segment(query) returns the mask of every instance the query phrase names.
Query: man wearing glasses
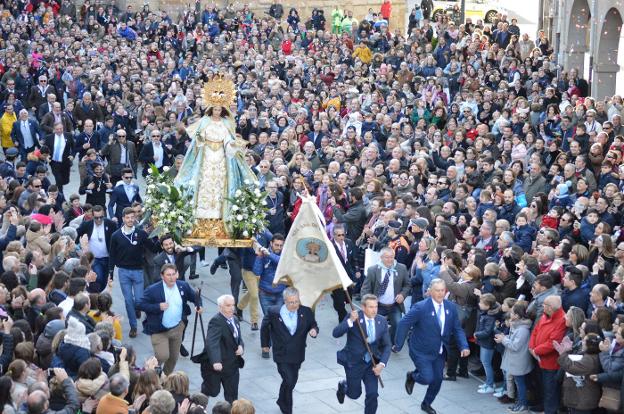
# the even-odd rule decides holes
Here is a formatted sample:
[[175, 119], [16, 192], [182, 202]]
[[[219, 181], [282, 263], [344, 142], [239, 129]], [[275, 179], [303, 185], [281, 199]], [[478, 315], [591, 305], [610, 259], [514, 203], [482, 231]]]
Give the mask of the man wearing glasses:
[[133, 171], [129, 168], [124, 168], [122, 171], [122, 181], [118, 183], [111, 193], [108, 208], [108, 214], [111, 219], [119, 224], [122, 222], [122, 215], [125, 208], [130, 207], [135, 202], [143, 203], [139, 193], [139, 188], [137, 184], [132, 182], [133, 176]]
[[140, 161], [143, 162], [143, 176], [147, 176], [150, 165], [155, 165], [161, 173], [163, 171], [163, 167], [171, 165], [171, 153], [162, 143], [161, 139], [162, 135], [160, 130], [154, 129], [156, 130], [151, 131], [151, 141], [143, 146], [139, 156]]
[[48, 84], [47, 76], [41, 75], [38, 80], [38, 84], [31, 87], [31, 89], [28, 97], [28, 101], [33, 112], [37, 111], [40, 106], [46, 103], [47, 98], [48, 94], [55, 94], [55, 90], [52, 86]]
[[134, 174], [136, 171], [137, 155], [135, 143], [127, 140], [127, 132], [123, 129], [118, 129], [114, 137], [111, 135], [105, 147], [101, 151], [101, 155], [108, 160], [108, 169], [107, 171], [111, 178], [113, 184], [118, 183], [122, 176], [122, 170], [128, 167]]
[[107, 284], [107, 278], [109, 267], [109, 255], [111, 238], [117, 227], [115, 222], [105, 217], [105, 209], [100, 205], [93, 205], [93, 220], [87, 221], [83, 221], [77, 230], [77, 243], [85, 235], [87, 235], [89, 246], [89, 251], [93, 253], [95, 257], [92, 267], [97, 276], [96, 282], [97, 286], [94, 291], [100, 292], [106, 288]]

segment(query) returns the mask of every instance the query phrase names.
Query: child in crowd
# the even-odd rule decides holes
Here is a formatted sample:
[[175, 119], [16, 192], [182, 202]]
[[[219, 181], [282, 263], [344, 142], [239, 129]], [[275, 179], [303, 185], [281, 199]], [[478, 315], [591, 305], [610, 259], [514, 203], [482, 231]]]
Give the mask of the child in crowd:
[[495, 392], [494, 373], [492, 362], [495, 350], [494, 336], [496, 325], [496, 321], [500, 320], [501, 314], [501, 306], [498, 304], [494, 295], [489, 293], [481, 295], [479, 303], [480, 312], [477, 327], [474, 335], [480, 348], [480, 359], [486, 374], [486, 382], [479, 387], [477, 392], [481, 394], [490, 394]]
[[520, 247], [526, 252], [531, 251], [532, 243], [535, 238], [535, 234], [537, 231], [534, 227], [528, 224], [528, 219], [525, 213], [521, 213], [517, 215], [515, 222], [516, 224], [512, 230], [516, 244]]
[[516, 386], [516, 403], [510, 410], [511, 413], [528, 413], [527, 390], [527, 375], [531, 372], [533, 364], [533, 359], [528, 350], [528, 345], [531, 333], [531, 327], [532, 323], [527, 314], [527, 304], [523, 301], [518, 301], [512, 308], [510, 314], [510, 330], [508, 335], [499, 332], [494, 339], [497, 343], [502, 344], [505, 348], [501, 365], [506, 374], [512, 376]]

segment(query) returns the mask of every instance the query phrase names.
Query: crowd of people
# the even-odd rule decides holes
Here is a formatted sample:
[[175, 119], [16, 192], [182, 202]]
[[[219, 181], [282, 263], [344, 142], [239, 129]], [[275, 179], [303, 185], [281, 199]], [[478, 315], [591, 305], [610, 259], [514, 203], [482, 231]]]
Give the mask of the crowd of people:
[[[304, 197], [315, 196], [339, 258], [355, 284], [352, 294], [363, 301], [362, 323], [389, 321], [389, 330], [365, 326], [360, 339], [373, 334], [373, 353], [354, 377], [346, 354], [347, 381], [338, 385], [338, 398], [359, 396], [364, 379], [367, 413], [377, 410], [377, 380], [390, 354], [401, 349], [409, 324], [428, 315], [419, 304], [431, 299], [442, 307], [434, 309], [443, 335], [421, 343], [440, 350], [445, 376], [426, 371], [407, 373], [406, 388], [410, 394], [415, 382], [431, 386], [421, 408], [428, 413], [442, 381], [468, 377], [470, 357], [481, 366], [472, 373], [485, 378], [477, 393], [498, 398], [513, 414], [541, 409], [547, 414], [621, 410], [624, 366], [624, 235], [623, 231], [624, 136], [622, 96], [592, 97], [587, 83], [574, 68], [563, 70], [557, 64], [547, 35], [521, 33], [516, 21], [500, 13], [493, 23], [456, 21], [443, 14], [432, 20], [430, 1], [416, 2], [405, 33], [398, 29], [388, 0], [361, 17], [341, 8], [315, 11], [307, 20], [275, 1], [266, 14], [253, 14], [248, 5], [220, 7], [195, 1], [176, 16], [130, 5], [121, 11], [113, 1], [87, 0], [80, 7], [70, 0], [11, 0], [0, 2], [0, 137], [1, 141], [0, 316], [2, 327], [0, 402], [4, 413], [205, 412], [208, 398], [226, 387], [226, 399], [215, 406], [212, 413], [253, 413], [253, 405], [233, 392], [243, 350], [239, 321], [248, 305], [252, 330], [263, 328], [263, 357], [267, 358], [280, 310], [295, 316], [298, 294], [272, 282], [284, 239]], [[236, 377], [214, 376], [225, 367], [211, 357], [202, 358], [203, 393], [190, 393], [188, 374], [174, 370], [178, 355], [189, 356], [180, 341], [192, 306], [201, 312], [201, 301], [183, 279], [196, 277], [197, 253], [205, 265], [203, 249], [177, 246], [172, 237], [149, 238], [151, 223], [143, 221], [141, 175], [150, 164], [175, 176], [191, 139], [184, 129], [204, 115], [201, 84], [218, 72], [237, 82], [236, 131], [248, 143], [246, 159], [267, 194], [268, 226], [256, 252], [228, 250], [210, 268], [229, 267], [233, 295], [219, 299], [222, 332], [230, 332]], [[282, 412], [292, 412], [292, 389], [302, 360], [283, 362], [273, 353], [284, 381], [278, 402]], [[137, 337], [142, 316], [146, 334], [150, 335], [156, 355], [139, 367], [132, 341], [122, 337], [122, 324], [129, 323], [129, 338]], [[332, 297], [340, 324], [333, 335], [350, 335], [359, 315], [346, 313], [344, 292], [334, 291]], [[111, 311], [113, 283], [120, 283], [127, 315], [122, 319]], [[318, 333], [313, 315], [306, 313], [309, 323], [302, 340]], [[456, 317], [460, 325], [444, 333]]]

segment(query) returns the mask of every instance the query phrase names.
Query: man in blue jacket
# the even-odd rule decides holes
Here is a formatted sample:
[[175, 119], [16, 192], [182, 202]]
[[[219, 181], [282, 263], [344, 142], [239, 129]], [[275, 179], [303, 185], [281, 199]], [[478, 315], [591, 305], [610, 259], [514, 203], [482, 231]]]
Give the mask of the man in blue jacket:
[[424, 399], [421, 404], [421, 410], [429, 414], [437, 414], [431, 406], [441, 387], [446, 356], [453, 336], [457, 340], [461, 353], [461, 357], [467, 357], [470, 353], [466, 337], [459, 320], [457, 310], [454, 303], [444, 299], [446, 292], [446, 283], [440, 279], [434, 279], [430, 284], [429, 292], [430, 297], [413, 305], [408, 313], [402, 318], [397, 329], [395, 345], [392, 351], [399, 352], [403, 345], [407, 335], [411, 331], [409, 342], [409, 354], [416, 367], [415, 371], [407, 373], [405, 385], [407, 393], [411, 396], [415, 382], [428, 386]]
[[193, 302], [198, 313], [202, 313], [202, 300], [195, 290], [185, 281], [178, 280], [178, 273], [176, 265], [172, 263], [162, 265], [161, 272], [162, 281], [156, 282], [145, 290], [143, 296], [136, 305], [137, 309], [146, 313], [146, 318], [143, 322], [144, 333], [151, 336], [151, 340], [156, 358], [160, 365], [164, 363], [163, 371], [167, 376], [175, 369], [183, 337], [184, 329], [191, 311], [188, 302]]
[[[284, 304], [283, 300], [282, 293], [286, 287], [283, 283], [273, 287], [273, 281], [284, 243], [284, 236], [280, 234], [275, 234], [272, 238], [269, 249], [264, 248], [260, 248], [260, 253], [254, 262], [253, 273], [259, 277], [259, 301], [264, 315], [266, 315], [270, 306], [280, 306]], [[268, 358], [268, 354], [263, 353], [263, 357]]]
[[[388, 324], [386, 318], [378, 314], [378, 297], [372, 294], [364, 294], [361, 301], [362, 311], [352, 311], [350, 316], [333, 329], [333, 336], [337, 338], [347, 334], [347, 341], [345, 347], [337, 353], [337, 362], [345, 368], [346, 379], [338, 383], [337, 397], [340, 404], [344, 403], [345, 395], [354, 400], [359, 398], [362, 392], [362, 382], [364, 382], [365, 390], [365, 414], [375, 414], [378, 404], [378, 378], [388, 362], [390, 354], [391, 346]], [[368, 342], [373, 358], [369, 354], [364, 341]], [[362, 330], [356, 325], [360, 324]], [[364, 338], [362, 332], [367, 336]]]

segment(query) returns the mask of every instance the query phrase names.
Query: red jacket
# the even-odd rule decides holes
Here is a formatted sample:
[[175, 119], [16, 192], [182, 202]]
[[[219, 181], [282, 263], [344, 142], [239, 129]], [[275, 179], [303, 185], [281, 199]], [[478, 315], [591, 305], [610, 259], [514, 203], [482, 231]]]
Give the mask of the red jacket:
[[381, 12], [382, 17], [387, 20], [388, 19], [391, 17], [391, 8], [392, 6], [390, 1], [385, 1], [387, 2], [382, 3], [380, 12]]
[[561, 341], [566, 332], [565, 315], [564, 311], [560, 308], [549, 317], [544, 313], [532, 332], [529, 343], [529, 349], [533, 351], [540, 359], [539, 364], [540, 368], [550, 370], [555, 370], [559, 369], [559, 365], [557, 361], [559, 356], [558, 352], [553, 348], [553, 341]]

